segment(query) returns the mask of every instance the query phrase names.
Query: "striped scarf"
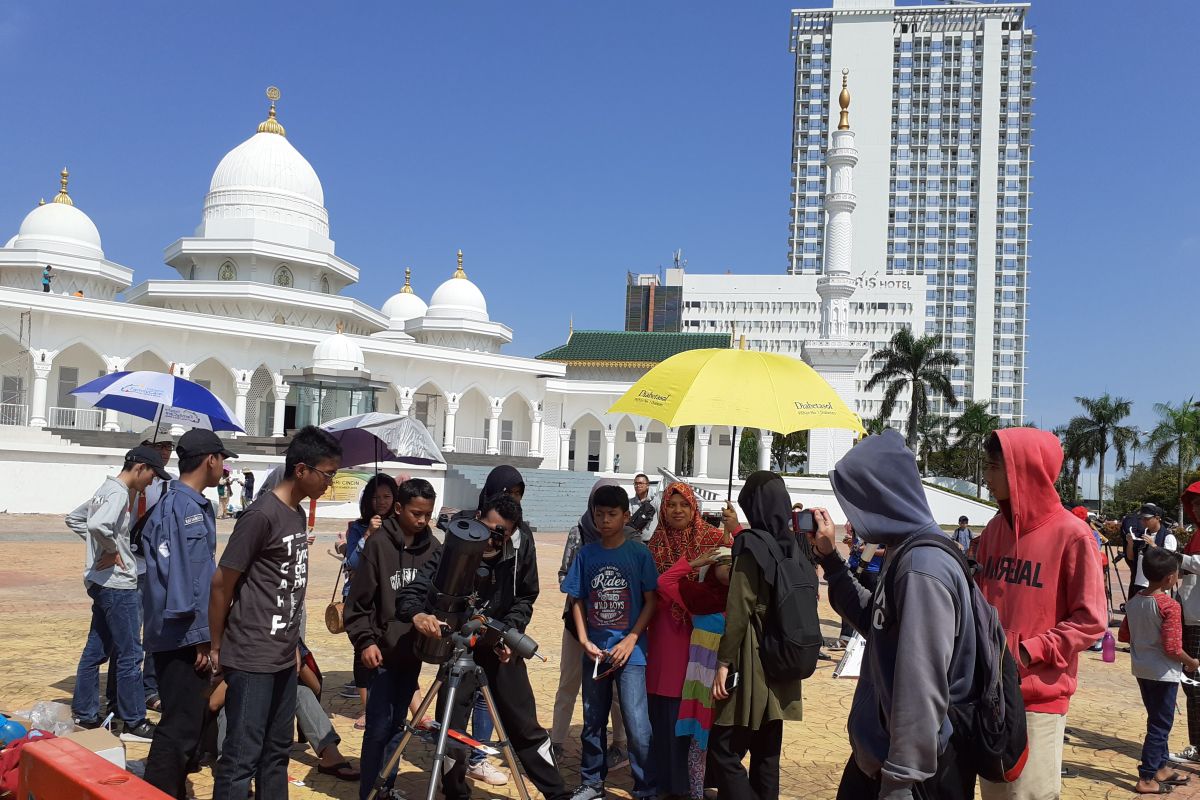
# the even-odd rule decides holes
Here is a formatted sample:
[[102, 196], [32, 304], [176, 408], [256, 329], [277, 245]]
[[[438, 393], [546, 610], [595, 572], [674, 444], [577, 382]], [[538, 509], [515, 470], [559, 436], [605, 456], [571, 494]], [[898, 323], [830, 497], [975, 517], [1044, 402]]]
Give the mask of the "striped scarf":
[[700, 749], [707, 749], [707, 742], [714, 715], [712, 687], [716, 672], [718, 651], [725, 626], [724, 613], [693, 616], [693, 628], [689, 651], [689, 660], [682, 689], [680, 709], [675, 731], [676, 736], [693, 737]]

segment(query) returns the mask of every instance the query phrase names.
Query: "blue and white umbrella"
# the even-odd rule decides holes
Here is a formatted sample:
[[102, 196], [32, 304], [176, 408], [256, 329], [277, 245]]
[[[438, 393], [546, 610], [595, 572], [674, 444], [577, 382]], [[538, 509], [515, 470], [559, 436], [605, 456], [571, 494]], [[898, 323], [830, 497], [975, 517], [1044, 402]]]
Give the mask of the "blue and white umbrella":
[[98, 408], [111, 409], [155, 422], [156, 428], [161, 425], [179, 425], [186, 428], [201, 428], [217, 431], [245, 432], [233, 411], [218, 397], [198, 383], [166, 373], [150, 371], [124, 371], [103, 376], [75, 389], [71, 393], [87, 404]]

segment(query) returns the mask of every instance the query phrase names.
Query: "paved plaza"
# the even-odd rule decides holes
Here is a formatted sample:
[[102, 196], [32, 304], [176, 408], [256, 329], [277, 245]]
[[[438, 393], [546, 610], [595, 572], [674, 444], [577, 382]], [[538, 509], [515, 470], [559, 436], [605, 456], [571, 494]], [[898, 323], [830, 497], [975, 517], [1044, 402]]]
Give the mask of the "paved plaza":
[[[0, 516], [0, 710], [24, 710], [40, 699], [70, 703], [76, 663], [86, 635], [89, 607], [81, 582], [83, 546], [56, 517], [4, 515]], [[1074, 774], [1064, 782], [1064, 798], [1129, 798], [1132, 794], [1145, 717], [1126, 654], [1119, 653], [1116, 664], [1104, 664], [1098, 654], [1088, 653], [1081, 659], [1080, 690], [1072, 704], [1064, 762]], [[845, 725], [855, 682], [831, 678], [832, 664], [823, 661], [816, 675], [805, 683], [805, 721], [786, 724], [782, 774], [782, 796], [819, 800], [835, 797], [837, 781], [849, 753]], [[360, 736], [351, 726], [359, 713], [357, 702], [337, 697], [337, 689], [350, 679], [351, 649], [345, 635], [331, 636], [323, 626], [323, 610], [332, 591], [337, 562], [326, 553], [344, 522], [321, 522], [311, 560], [308, 641], [325, 673], [327, 690], [322, 701], [343, 741], [341, 750], [357, 764]], [[563, 534], [537, 534], [542, 591], [529, 632], [540, 642], [549, 662], [533, 661], [530, 668], [542, 724], [549, 725], [553, 694], [557, 683], [562, 604], [555, 579], [564, 539]], [[292, 788], [292, 798], [356, 798], [356, 786], [317, 774], [314, 754], [299, 744], [293, 749], [290, 777], [304, 784]], [[414, 761], [404, 764], [398, 785], [413, 797], [424, 796], [425, 771], [432, 750], [418, 742], [410, 748]], [[582, 706], [578, 703], [564, 767], [568, 784], [576, 783], [579, 760], [578, 735]], [[191, 778], [196, 798], [211, 797], [212, 773], [207, 769]], [[511, 783], [502, 788], [476, 786], [475, 797], [518, 797]], [[1183, 693], [1171, 742], [1173, 751], [1184, 747]], [[615, 797], [628, 797], [629, 773], [625, 769], [611, 776]], [[821, 614], [828, 635], [836, 635], [832, 612], [822, 598]], [[145, 758], [149, 745], [129, 744], [129, 759]], [[1200, 797], [1200, 790], [1187, 786], [1172, 793], [1177, 798]], [[219, 525], [222, 547], [233, 522], [223, 520]], [[421, 683], [427, 687], [434, 674], [428, 667]]]

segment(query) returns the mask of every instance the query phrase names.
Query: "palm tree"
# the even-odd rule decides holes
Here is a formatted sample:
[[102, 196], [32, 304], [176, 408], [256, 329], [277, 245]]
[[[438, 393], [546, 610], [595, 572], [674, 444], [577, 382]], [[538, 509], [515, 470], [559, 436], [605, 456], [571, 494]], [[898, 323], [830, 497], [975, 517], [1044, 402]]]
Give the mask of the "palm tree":
[[1132, 402], [1106, 393], [1099, 398], [1075, 397], [1085, 413], [1072, 419], [1067, 429], [1073, 429], [1085, 464], [1090, 467], [1099, 462], [1098, 511], [1103, 514], [1105, 465], [1106, 457], [1110, 447], [1116, 451], [1115, 465], [1118, 470], [1126, 468], [1128, 451], [1138, 448], [1138, 432], [1135, 427], [1120, 424], [1131, 414]]
[[[1159, 422], [1150, 433], [1145, 445], [1151, 451], [1155, 466], [1165, 463], [1169, 455], [1174, 451], [1178, 470], [1178, 491], [1182, 493], [1184, 472], [1190, 470], [1200, 452], [1200, 409], [1191, 397], [1176, 406], [1166, 403], [1156, 403], [1153, 408], [1159, 417]], [[1179, 507], [1179, 519], [1184, 520], [1182, 502]]]
[[928, 392], [932, 390], [942, 396], [950, 407], [956, 407], [958, 402], [947, 371], [959, 363], [959, 358], [949, 351], [941, 350], [942, 338], [932, 335], [915, 338], [910, 328], [902, 328], [891, 339], [888, 345], [872, 354], [871, 360], [882, 360], [883, 364], [866, 385], [864, 390], [869, 391], [881, 384], [887, 383], [879, 415], [880, 420], [890, 417], [898, 397], [907, 386], [912, 388], [906, 439], [909, 449], [915, 452], [917, 447], [919, 420], [928, 414]]
[[886, 418], [878, 417], [863, 420], [864, 429], [867, 435], [874, 435], [882, 433], [890, 427]]
[[941, 417], [931, 414], [926, 414], [919, 420], [917, 429], [918, 447], [915, 452], [921, 468], [922, 475], [928, 474], [928, 460], [930, 453], [948, 450], [948, 440]]
[[970, 466], [972, 476], [977, 488], [977, 498], [982, 496], [982, 475], [984, 446], [989, 436], [1000, 427], [1000, 417], [990, 413], [990, 401], [966, 401], [962, 409], [962, 413], [951, 422], [950, 431], [957, 436], [955, 447], [960, 449], [966, 462]]
[[1053, 432], [1059, 437], [1064, 453], [1064, 466], [1058, 482], [1059, 493], [1064, 502], [1076, 502], [1079, 498], [1079, 481], [1082, 463], [1087, 459], [1084, 444], [1084, 438], [1080, 431], [1079, 417], [1070, 424], [1057, 427]]

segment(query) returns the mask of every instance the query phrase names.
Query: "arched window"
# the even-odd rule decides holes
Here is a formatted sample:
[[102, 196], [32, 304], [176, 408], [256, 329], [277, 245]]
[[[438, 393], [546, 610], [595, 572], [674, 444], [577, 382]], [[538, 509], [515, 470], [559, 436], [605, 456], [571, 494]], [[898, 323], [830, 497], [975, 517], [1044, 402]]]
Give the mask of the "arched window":
[[235, 281], [237, 278], [237, 267], [230, 261], [225, 261], [218, 270], [218, 280], [225, 281]]
[[293, 275], [290, 269], [285, 265], [280, 265], [275, 272], [274, 279], [275, 285], [286, 288], [291, 288], [293, 285]]
[[326, 275], [322, 275], [320, 285], [320, 289], [322, 293], [330, 294], [331, 289], [329, 280]]

